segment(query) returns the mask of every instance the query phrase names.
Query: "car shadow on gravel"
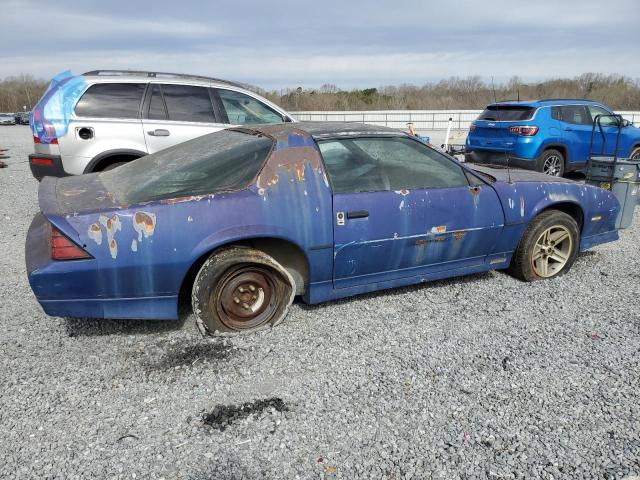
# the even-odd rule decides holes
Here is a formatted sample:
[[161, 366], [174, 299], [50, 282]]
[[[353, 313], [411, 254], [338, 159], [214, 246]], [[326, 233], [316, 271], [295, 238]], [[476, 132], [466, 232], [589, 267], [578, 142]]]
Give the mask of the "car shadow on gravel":
[[178, 320], [160, 320], [118, 319], [73, 318], [63, 318], [64, 325], [68, 336], [73, 337], [85, 336], [85, 337], [113, 335], [152, 334], [181, 330], [190, 316], [190, 312], [184, 315], [181, 314]]
[[199, 343], [193, 343], [192, 339], [171, 344], [166, 342], [156, 347], [163, 353], [158, 357], [149, 357], [144, 363], [145, 369], [150, 372], [174, 370], [188, 367], [189, 368], [197, 364], [202, 365], [228, 359], [233, 354], [234, 350], [233, 346], [224, 340], [212, 339], [206, 339]]

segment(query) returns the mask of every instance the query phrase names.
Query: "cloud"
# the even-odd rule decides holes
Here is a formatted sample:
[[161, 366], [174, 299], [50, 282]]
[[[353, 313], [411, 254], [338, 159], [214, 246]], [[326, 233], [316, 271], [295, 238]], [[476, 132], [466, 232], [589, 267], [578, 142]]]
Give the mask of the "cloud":
[[396, 1], [326, 0], [321, 4], [279, 0], [212, 3], [204, 0], [185, 2], [151, 2], [124, 0], [96, 3], [77, 0], [42, 1], [8, 0], [8, 8], [3, 8], [2, 35], [24, 41], [0, 42], [0, 77], [26, 72], [47, 77], [68, 68], [78, 72], [100, 68], [129, 68], [187, 72], [226, 77], [266, 87], [313, 86], [328, 82], [346, 87], [421, 82], [452, 76], [480, 75], [502, 78], [518, 75], [527, 80], [576, 75], [589, 70], [640, 77], [640, 68], [633, 40], [640, 13], [636, 0], [619, 0], [614, 7], [595, 0], [539, 1], [529, 8], [503, 0], [480, 2], [468, 0], [453, 2]]

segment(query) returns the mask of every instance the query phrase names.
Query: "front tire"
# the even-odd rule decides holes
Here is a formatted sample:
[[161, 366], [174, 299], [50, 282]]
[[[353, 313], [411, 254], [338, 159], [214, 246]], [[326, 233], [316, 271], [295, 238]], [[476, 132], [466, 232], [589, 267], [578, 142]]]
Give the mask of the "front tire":
[[636, 146], [632, 151], [630, 154], [629, 158], [633, 160], [640, 160], [640, 146]]
[[561, 177], [565, 174], [565, 160], [563, 155], [560, 151], [553, 149], [548, 150], [544, 151], [538, 160], [538, 170], [543, 173], [554, 176]]
[[510, 272], [519, 279], [529, 282], [544, 279], [554, 278], [567, 272], [574, 263], [578, 253], [580, 236], [578, 224], [572, 217], [563, 212], [555, 210], [548, 210], [535, 217], [528, 226], [514, 254], [510, 268]]
[[289, 273], [273, 258], [261, 251], [243, 247], [228, 247], [213, 253], [204, 263], [196, 277], [192, 291], [192, 305], [198, 327], [203, 334], [210, 335], [252, 332], [268, 326], [274, 326], [285, 317], [295, 295], [295, 282]]

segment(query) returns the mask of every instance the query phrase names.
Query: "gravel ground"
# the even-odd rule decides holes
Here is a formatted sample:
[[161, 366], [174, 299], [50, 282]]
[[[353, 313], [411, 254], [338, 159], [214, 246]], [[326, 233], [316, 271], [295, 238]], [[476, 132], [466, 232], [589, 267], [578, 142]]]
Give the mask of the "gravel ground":
[[26, 280], [23, 253], [24, 234], [36, 209], [37, 183], [31, 177], [25, 159], [32, 147], [28, 127], [0, 127], [0, 146], [12, 148], [8, 168], [0, 171], [0, 318], [4, 332], [0, 336], [0, 475], [4, 478], [115, 478], [220, 479], [231, 478], [546, 478], [551, 479], [640, 478], [640, 314], [637, 303], [640, 292], [640, 215], [636, 215], [635, 227], [621, 233], [621, 241], [600, 247], [580, 257], [569, 274], [551, 281], [523, 284], [500, 271], [378, 293], [317, 306], [294, 305], [286, 321], [271, 331], [223, 340], [202, 339], [190, 315], [180, 322], [72, 320], [44, 316]]

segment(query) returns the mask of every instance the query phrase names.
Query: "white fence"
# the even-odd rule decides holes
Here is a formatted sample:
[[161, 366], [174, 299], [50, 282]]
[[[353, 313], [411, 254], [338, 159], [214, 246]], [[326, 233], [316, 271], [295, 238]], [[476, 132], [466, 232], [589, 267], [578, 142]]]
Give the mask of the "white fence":
[[[450, 117], [453, 123], [452, 128], [458, 130], [467, 130], [471, 122], [480, 114], [482, 110], [406, 110], [404, 111], [317, 111], [291, 112], [295, 119], [303, 121], [360, 122], [401, 129], [406, 129], [407, 123], [412, 122], [416, 130], [443, 130], [447, 128]], [[630, 121], [636, 126], [640, 127], [640, 111], [620, 111], [619, 114]]]

